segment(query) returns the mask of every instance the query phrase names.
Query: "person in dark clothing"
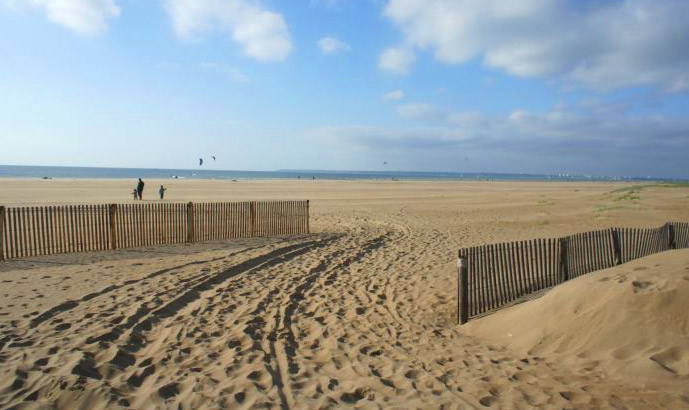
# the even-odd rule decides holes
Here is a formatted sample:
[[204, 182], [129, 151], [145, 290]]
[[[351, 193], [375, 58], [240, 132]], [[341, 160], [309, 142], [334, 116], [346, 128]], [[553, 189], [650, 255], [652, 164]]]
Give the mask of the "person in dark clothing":
[[165, 191], [168, 189], [161, 185], [159, 191], [160, 199], [163, 200], [164, 198]]
[[144, 185], [145, 185], [141, 178], [140, 177], [137, 186], [137, 191], [139, 198], [139, 200], [142, 200], [142, 194], [144, 189]]

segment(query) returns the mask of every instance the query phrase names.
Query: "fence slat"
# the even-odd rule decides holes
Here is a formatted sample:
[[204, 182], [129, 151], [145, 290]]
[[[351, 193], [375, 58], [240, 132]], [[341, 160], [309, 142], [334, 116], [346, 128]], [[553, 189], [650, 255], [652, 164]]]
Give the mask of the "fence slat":
[[490, 291], [488, 283], [488, 279], [486, 270], [485, 257], [485, 246], [481, 246], [478, 250], [479, 254], [479, 274], [480, 284], [483, 296], [482, 298], [483, 302], [481, 309], [481, 313], [486, 311], [490, 309], [490, 304], [491, 300]]
[[76, 243], [75, 252], [81, 252], [83, 248], [82, 227], [83, 223], [81, 219], [83, 217], [83, 213], [80, 205], [74, 205], [74, 223]]
[[134, 203], [133, 204], [129, 204], [129, 208], [127, 213], [129, 218], [128, 225], [128, 235], [130, 239], [130, 243], [129, 247], [135, 247], [139, 246], [139, 234], [135, 228], [137, 224], [137, 214], [138, 204]]
[[518, 263], [518, 267], [520, 280], [522, 284], [522, 295], [527, 294], [528, 292], [528, 282], [526, 273], [524, 256], [523, 247], [523, 242], [518, 242], [514, 244], [515, 248], [514, 249]]
[[494, 265], [493, 256], [493, 244], [486, 245], [486, 253], [487, 272], [489, 279], [490, 286], [492, 297], [491, 310], [497, 306], [501, 303], [501, 299], [499, 281], [498, 273]]
[[135, 203], [133, 204], [129, 204], [129, 220], [128, 233], [131, 238], [131, 243], [130, 247], [136, 247], [141, 246], [141, 239], [139, 230], [135, 228], [139, 223], [139, 204]]
[[46, 255], [48, 246], [47, 245], [47, 225], [45, 215], [45, 206], [37, 208], [40, 232], [40, 238], [39, 245], [41, 249], [40, 249], [39, 255]]
[[474, 248], [468, 248], [467, 250], [469, 281], [469, 316], [471, 317], [476, 315], [477, 311], [478, 298], [477, 297], [477, 290], [475, 274], [475, 267]]
[[502, 302], [502, 296], [500, 290], [500, 280], [499, 273], [495, 264], [495, 260], [493, 257], [495, 256], [494, 245], [488, 245], [487, 248], [488, 253], [486, 255], [488, 266], [488, 275], [490, 279], [490, 285], [493, 295], [493, 303], [491, 309], [501, 304]]
[[30, 256], [30, 247], [29, 220], [27, 208], [22, 208], [21, 218], [22, 239], [24, 251], [22, 256], [25, 257]]
[[102, 225], [101, 216], [101, 205], [92, 205], [93, 216], [92, 217], [93, 222], [92, 229], [92, 233], [94, 240], [94, 250], [101, 250], [102, 246], [102, 235], [105, 230], [105, 226]]
[[80, 252], [83, 251], [84, 240], [83, 237], [83, 211], [81, 205], [75, 205], [74, 208], [75, 229], [76, 237], [76, 252]]
[[90, 250], [91, 242], [89, 225], [90, 225], [89, 205], [82, 205], [82, 209], [80, 211], [82, 218], [83, 246], [83, 250], [86, 251]]
[[87, 205], [86, 211], [87, 211], [86, 216], [88, 220], [88, 228], [89, 246], [89, 250], [93, 250], [96, 249], [96, 230], [94, 225], [96, 224], [96, 208], [92, 205]]
[[537, 247], [537, 274], [539, 286], [539, 290], [547, 287], [546, 263], [544, 259], [545, 255], [545, 244], [543, 239], [539, 239], [536, 241]]
[[544, 239], [544, 260], [543, 258], [544, 266], [544, 271], [545, 283], [547, 288], [554, 286], [552, 272], [553, 261], [558, 259], [555, 255], [552, 249], [552, 242], [551, 238]]
[[88, 250], [93, 250], [94, 242], [92, 225], [93, 221], [92, 205], [85, 205], [83, 210], [84, 214], [85, 223], [84, 227], [85, 239], [85, 250], [90, 251]]
[[576, 251], [577, 268], [576, 277], [582, 275], [585, 269], [586, 261], [586, 256], [584, 250], [584, 241], [585, 239], [583, 234], [577, 234], [576, 246], [577, 252]]
[[135, 223], [135, 210], [138, 205], [136, 203], [127, 204], [127, 208], [126, 212], [127, 220], [126, 236], [129, 243], [128, 243], [127, 247], [129, 248], [137, 246], [137, 234], [134, 229]]
[[23, 233], [20, 228], [21, 226], [21, 209], [17, 209], [13, 210], [13, 230], [15, 234], [15, 257], [23, 257], [23, 247], [24, 249], [22, 238]]
[[495, 280], [494, 276], [491, 274], [490, 263], [490, 246], [485, 244], [484, 249], [484, 256], [483, 260], [484, 264], [484, 276], [486, 279], [486, 284], [489, 296], [489, 305], [487, 310], [492, 310], [497, 304], [497, 287], [494, 282]]
[[592, 236], [590, 243], [591, 244], [592, 264], [589, 270], [591, 272], [602, 268], [602, 260], [600, 257], [599, 247], [599, 243], [600, 237], [599, 232], [594, 232], [590, 235]]
[[8, 235], [7, 236], [8, 228], [6, 221], [6, 207], [1, 205], [0, 206], [0, 261], [5, 261], [3, 260], [9, 259], [8, 252], [6, 251], [6, 247]]
[[508, 244], [504, 243], [499, 243], [498, 249], [501, 267], [504, 271], [504, 273], [507, 283], [507, 301], [509, 302], [515, 299], [517, 295], [515, 278], [514, 278], [512, 266], [509, 259], [509, 253], [507, 249]]
[[649, 236], [646, 231], [647, 230], [641, 229], [638, 230], [639, 239], [639, 243], [638, 245], [639, 249], [639, 253], [638, 258], [645, 256], [645, 254], [649, 245], [648, 244]]
[[507, 303], [508, 300], [507, 295], [507, 281], [504, 273], [504, 269], [500, 266], [499, 259], [499, 247], [495, 244], [491, 246], [491, 257], [493, 269], [496, 274], [495, 276], [498, 283], [499, 297], [499, 301], [500, 305]]
[[576, 278], [577, 266], [577, 257], [578, 251], [577, 244], [576, 235], [571, 235], [567, 238], [568, 268], [569, 266], [568, 279]]
[[90, 205], [85, 205], [84, 213], [85, 223], [85, 237], [86, 245], [85, 250], [93, 250], [94, 241], [93, 238], [93, 232], [92, 225], [93, 221], [92, 206]]
[[508, 245], [508, 247], [516, 281], [517, 281], [518, 292], [517, 296], [520, 297], [524, 294], [525, 288], [521, 272], [521, 269], [517, 247], [517, 242]]
[[488, 310], [488, 304], [490, 300], [490, 295], [488, 292], [488, 287], [486, 284], [488, 283], [488, 279], [485, 272], [485, 263], [484, 258], [485, 254], [483, 245], [476, 250], [478, 253], [478, 264], [477, 262], [478, 273], [477, 277], [479, 281], [479, 285], [481, 289], [481, 308], [479, 313], [482, 313]]

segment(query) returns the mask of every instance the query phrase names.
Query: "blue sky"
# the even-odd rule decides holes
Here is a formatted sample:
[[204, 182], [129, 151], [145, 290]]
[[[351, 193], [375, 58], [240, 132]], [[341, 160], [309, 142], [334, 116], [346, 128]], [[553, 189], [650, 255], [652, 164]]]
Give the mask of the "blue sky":
[[195, 168], [198, 157], [218, 156], [218, 162], [205, 162], [207, 168], [244, 170], [305, 169], [566, 173], [676, 177], [689, 178], [689, 2], [682, 0], [559, 1], [555, 0], [476, 1], [464, 0], [149, 0], [0, 0], [0, 164], [183, 168]]

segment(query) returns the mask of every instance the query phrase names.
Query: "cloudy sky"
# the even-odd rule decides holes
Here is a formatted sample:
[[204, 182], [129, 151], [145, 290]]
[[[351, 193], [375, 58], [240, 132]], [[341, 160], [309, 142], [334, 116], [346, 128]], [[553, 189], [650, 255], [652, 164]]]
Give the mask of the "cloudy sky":
[[0, 0], [0, 164], [194, 168], [199, 156], [220, 158], [211, 168], [253, 170], [302, 169], [510, 172], [689, 177], [689, 0], [260, 0]]

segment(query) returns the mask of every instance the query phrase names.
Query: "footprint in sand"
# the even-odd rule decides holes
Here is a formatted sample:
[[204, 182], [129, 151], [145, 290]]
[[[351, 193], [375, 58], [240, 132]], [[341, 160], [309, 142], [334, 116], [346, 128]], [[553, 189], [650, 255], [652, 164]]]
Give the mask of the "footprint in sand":
[[359, 388], [352, 392], [343, 393], [340, 397], [342, 401], [349, 404], [353, 404], [365, 398], [369, 397], [374, 394], [367, 389]]
[[632, 281], [632, 285], [634, 290], [634, 293], [637, 293], [643, 291], [647, 289], [652, 285], [653, 285], [653, 282], [645, 281]]
[[69, 323], [61, 323], [55, 327], [55, 330], [59, 331], [63, 331], [68, 329], [71, 328], [71, 324]]
[[179, 394], [178, 383], [170, 383], [158, 389], [158, 394], [164, 399], [168, 399], [173, 397]]
[[641, 271], [646, 270], [649, 268], [642, 266], [641, 267], [637, 267], [632, 270], [634, 271]]
[[492, 396], [486, 396], [479, 399], [480, 404], [484, 406], [485, 407], [490, 407], [496, 400], [496, 398]]
[[581, 393], [568, 391], [564, 391], [559, 393], [561, 397], [571, 402], [579, 404], [583, 404], [588, 403], [588, 399], [586, 395]]
[[241, 404], [245, 401], [246, 395], [244, 392], [239, 392], [234, 395], [235, 400], [240, 404]]

